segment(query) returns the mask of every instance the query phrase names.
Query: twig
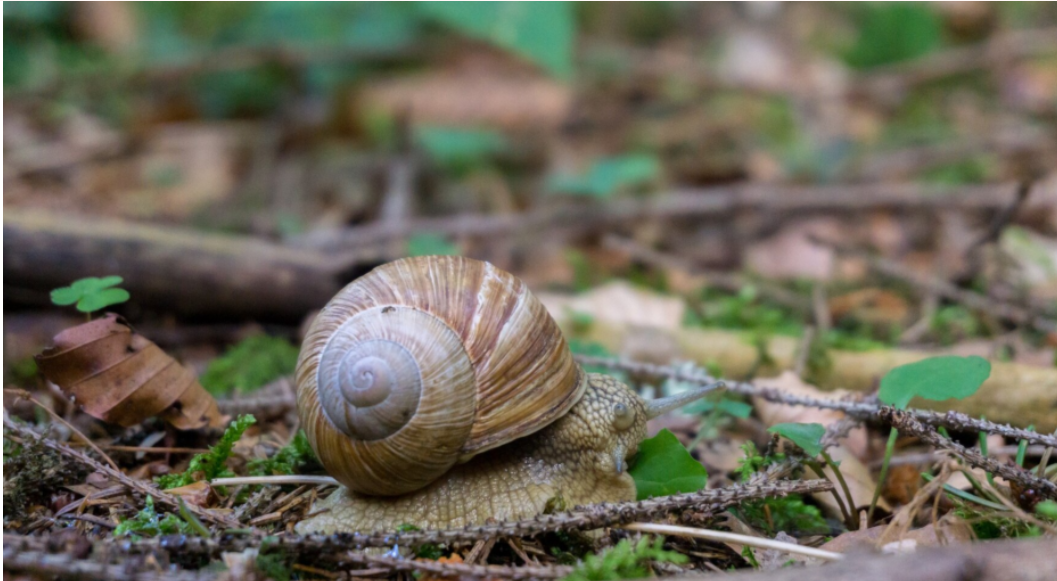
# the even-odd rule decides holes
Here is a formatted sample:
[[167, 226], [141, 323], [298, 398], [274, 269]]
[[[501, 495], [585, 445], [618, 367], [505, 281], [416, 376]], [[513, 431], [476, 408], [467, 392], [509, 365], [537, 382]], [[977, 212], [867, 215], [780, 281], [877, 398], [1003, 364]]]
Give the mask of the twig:
[[1013, 465], [1000, 463], [992, 458], [983, 456], [975, 450], [967, 448], [942, 436], [934, 430], [926, 428], [911, 413], [884, 406], [879, 417], [889, 423], [903, 434], [916, 436], [926, 443], [938, 448], [947, 450], [962, 458], [969, 464], [1021, 485], [1027, 489], [1033, 489], [1050, 498], [1057, 498], [1057, 485], [1050, 481], [1036, 477], [1028, 471]]
[[734, 533], [681, 526], [651, 523], [631, 523], [621, 527], [625, 529], [650, 533], [684, 536], [723, 542], [731, 542], [764, 549], [776, 549], [787, 553], [796, 554], [822, 559], [828, 561], [837, 561], [845, 558], [842, 554], [775, 540]]
[[[879, 420], [882, 406], [872, 402], [824, 399], [793, 395], [776, 389], [759, 387], [749, 383], [726, 380], [726, 390], [778, 403], [837, 410], [863, 420]], [[964, 414], [952, 411], [942, 414], [925, 410], [909, 409], [910, 413], [920, 422], [934, 426], [943, 426], [953, 430], [994, 433], [1018, 440], [1025, 440], [1032, 444], [1057, 447], [1057, 434], [1044, 434], [1011, 426], [972, 418]], [[705, 386], [718, 380], [710, 375], [704, 369], [695, 368], [663, 366], [612, 358], [578, 355], [574, 357], [582, 364], [599, 366], [641, 375], [672, 379]]]
[[90, 581], [105, 579], [109, 581], [201, 581], [214, 578], [214, 575], [184, 571], [174, 571], [162, 573], [145, 567], [140, 570], [135, 570], [127, 564], [115, 565], [86, 560], [81, 560], [66, 554], [52, 554], [34, 551], [22, 551], [15, 548], [9, 550], [5, 534], [3, 565], [4, 572], [28, 574], [40, 578], [56, 576], [67, 579], [76, 579]]
[[741, 275], [704, 270], [676, 256], [649, 248], [630, 239], [610, 234], [603, 239], [603, 244], [607, 247], [627, 253], [631, 258], [662, 268], [682, 271], [693, 274], [700, 274], [706, 278], [709, 285], [729, 291], [736, 292], [749, 285], [755, 286], [762, 295], [779, 304], [804, 312], [811, 310], [811, 304], [807, 299], [795, 293], [772, 284], [762, 284], [757, 281], [752, 281]]
[[4, 393], [9, 394], [22, 399], [26, 399], [46, 412], [51, 417], [67, 428], [108, 463], [114, 470], [119, 471], [120, 469], [117, 464], [90, 439], [79, 430], [48, 407], [37, 400], [30, 394], [24, 390], [15, 388], [4, 388]]
[[1045, 332], [1057, 332], [1057, 322], [1044, 318], [1023, 307], [998, 301], [986, 296], [963, 289], [944, 280], [918, 273], [896, 262], [830, 241], [811, 236], [812, 242], [831, 248], [842, 254], [849, 254], [865, 258], [869, 266], [878, 272], [910, 283], [938, 295], [962, 304], [972, 309], [991, 313], [1003, 319], [1017, 324], [1028, 325]]
[[[104, 473], [112, 479], [132, 490], [151, 497], [177, 511], [181, 508], [178, 498], [171, 494], [163, 491], [150, 483], [134, 479], [121, 472], [93, 459], [82, 452], [69, 446], [41, 436], [32, 429], [17, 424], [13, 421], [5, 417], [3, 424], [5, 428], [24, 438], [37, 439], [44, 445], [85, 465], [96, 471]], [[196, 516], [219, 526], [231, 528], [238, 526], [237, 522], [229, 517], [217, 515], [212, 512], [196, 505], [188, 507]]]

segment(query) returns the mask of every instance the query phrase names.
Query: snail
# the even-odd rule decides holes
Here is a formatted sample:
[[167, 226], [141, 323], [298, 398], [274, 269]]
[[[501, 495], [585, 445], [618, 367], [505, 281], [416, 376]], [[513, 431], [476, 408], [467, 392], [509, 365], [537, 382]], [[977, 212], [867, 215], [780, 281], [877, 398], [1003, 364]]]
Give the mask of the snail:
[[544, 512], [548, 502], [559, 497], [568, 505], [634, 500], [637, 491], [626, 465], [646, 435], [646, 421], [701, 397], [711, 387], [651, 401], [642, 400], [631, 388], [606, 375], [587, 373], [577, 365], [556, 322], [519, 279], [485, 262], [459, 257], [437, 256], [401, 259], [376, 268], [341, 290], [314, 319], [306, 336], [296, 369], [297, 405], [302, 428], [325, 469], [344, 486], [316, 504], [296, 529], [300, 532], [363, 532], [395, 529], [408, 523], [422, 528], [446, 528], [531, 517]]

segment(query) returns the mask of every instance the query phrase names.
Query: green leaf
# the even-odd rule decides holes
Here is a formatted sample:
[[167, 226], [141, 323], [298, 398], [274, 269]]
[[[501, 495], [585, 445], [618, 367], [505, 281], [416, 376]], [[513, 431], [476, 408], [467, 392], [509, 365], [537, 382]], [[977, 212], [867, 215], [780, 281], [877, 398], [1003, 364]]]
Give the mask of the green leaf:
[[568, 1], [537, 3], [521, 1], [503, 2], [427, 1], [417, 5], [424, 15], [449, 26], [471, 37], [482, 39], [524, 57], [560, 78], [566, 78], [571, 75], [575, 26], [573, 8]]
[[457, 256], [461, 254], [458, 247], [451, 243], [441, 236], [426, 233], [414, 235], [408, 239], [406, 253], [410, 256], [423, 256], [444, 255]]
[[707, 470], [690, 455], [674, 435], [668, 429], [663, 429], [657, 435], [642, 442], [632, 468], [628, 471], [635, 480], [638, 500], [680, 493], [696, 492], [705, 486], [707, 478]]
[[854, 67], [863, 68], [885, 65], [925, 55], [940, 47], [942, 43], [942, 21], [933, 8], [926, 3], [908, 2], [887, 3], [871, 1], [857, 8], [859, 35], [855, 43], [845, 56], [846, 61]]
[[658, 537], [652, 540], [647, 536], [643, 536], [634, 545], [627, 539], [623, 539], [617, 544], [599, 555], [587, 554], [583, 560], [563, 581], [600, 581], [626, 579], [642, 579], [650, 576], [649, 562], [667, 562], [679, 564], [687, 562], [689, 558], [679, 552], [663, 550], [664, 538]]
[[559, 174], [551, 177], [548, 181], [548, 190], [552, 192], [601, 198], [608, 197], [624, 190], [648, 184], [654, 181], [661, 175], [661, 165], [659, 159], [652, 155], [633, 154], [599, 159], [590, 166], [586, 172], [579, 174]]
[[457, 171], [470, 167], [506, 150], [509, 145], [503, 134], [493, 130], [456, 128], [433, 126], [422, 126], [415, 129], [415, 140], [437, 164], [452, 171]]
[[248, 464], [248, 471], [250, 475], [291, 475], [303, 473], [307, 465], [318, 462], [304, 432], [300, 429], [288, 445], [280, 449], [269, 458], [257, 459], [250, 460]]
[[50, 295], [52, 303], [59, 306], [66, 306], [74, 304], [80, 299], [82, 294], [81, 291], [72, 287], [65, 287], [52, 290]]
[[76, 303], [77, 310], [87, 313], [93, 312], [112, 305], [126, 302], [130, 297], [129, 292], [118, 288], [111, 288], [123, 282], [122, 276], [111, 275], [102, 278], [92, 277], [83, 278], [73, 282], [69, 287], [58, 288], [51, 291], [51, 299], [54, 305], [66, 306]]
[[888, 372], [881, 381], [879, 397], [883, 402], [904, 410], [913, 398], [918, 396], [934, 401], [940, 401], [951, 398], [962, 399], [975, 393], [991, 373], [991, 365], [987, 360], [977, 356], [964, 357], [956, 356], [937, 356], [897, 367]]
[[130, 296], [127, 290], [116, 288], [109, 288], [92, 293], [79, 300], [76, 307], [78, 311], [88, 313], [96, 311], [115, 304], [123, 303], [129, 300]]
[[1045, 500], [1036, 505], [1035, 512], [1041, 516], [1053, 520], [1057, 520], [1057, 502], [1050, 500]]
[[817, 457], [822, 451], [821, 438], [825, 433], [825, 429], [821, 424], [815, 423], [781, 423], [768, 428], [768, 432], [777, 434], [788, 439], [804, 450], [811, 457]]
[[113, 536], [131, 536], [136, 537], [140, 535], [152, 536], [176, 534], [187, 534], [193, 532], [191, 526], [173, 514], [168, 514], [163, 517], [156, 512], [152, 497], [148, 496], [145, 503], [145, 507], [136, 514], [133, 518], [122, 521], [113, 531]]

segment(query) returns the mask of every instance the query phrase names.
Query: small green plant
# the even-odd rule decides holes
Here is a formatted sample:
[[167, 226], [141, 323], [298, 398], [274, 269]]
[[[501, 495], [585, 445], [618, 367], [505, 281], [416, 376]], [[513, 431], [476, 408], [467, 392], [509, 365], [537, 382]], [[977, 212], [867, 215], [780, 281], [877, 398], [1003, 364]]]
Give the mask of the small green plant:
[[212, 394], [218, 396], [251, 391], [285, 375], [293, 373], [296, 365], [299, 349], [285, 339], [266, 335], [255, 335], [242, 340], [223, 355], [212, 360], [198, 381]]
[[[439, 545], [432, 543], [426, 543], [416, 547], [415, 552], [416, 557], [424, 559], [439, 560], [445, 553]], [[411, 532], [416, 532], [421, 531], [421, 528], [409, 523], [400, 524], [396, 529], [398, 533]]]
[[77, 310], [88, 315], [103, 308], [128, 301], [130, 297], [129, 292], [116, 286], [123, 282], [123, 278], [119, 276], [91, 277], [81, 279], [74, 282], [69, 286], [52, 290], [50, 296], [53, 304], [60, 306], [76, 305]]
[[[830, 529], [817, 507], [805, 504], [800, 495], [789, 495], [781, 498], [771, 498], [745, 503], [730, 510], [751, 526], [762, 530], [771, 536], [780, 531], [794, 531], [800, 533], [826, 533]], [[765, 456], [760, 453], [751, 441], [742, 446], [745, 455], [735, 472], [741, 481], [746, 481], [755, 473], [772, 464], [785, 460], [786, 456], [780, 453]]]
[[217, 478], [234, 476], [233, 472], [227, 468], [227, 462], [231, 456], [234, 445], [241, 437], [248, 427], [256, 422], [253, 415], [241, 415], [227, 427], [217, 444], [204, 453], [198, 454], [192, 458], [186, 471], [178, 474], [167, 474], [158, 477], [156, 481], [161, 488], [167, 489], [185, 486], [201, 480], [211, 481]]
[[307, 465], [319, 463], [303, 431], [299, 430], [290, 443], [277, 451], [269, 458], [250, 460], [248, 467], [249, 475], [289, 475], [303, 473]]
[[[904, 410], [915, 396], [935, 401], [940, 401], [953, 398], [963, 399], [975, 393], [989, 376], [991, 371], [991, 364], [981, 357], [937, 356], [893, 368], [882, 378], [878, 397], [882, 402]], [[899, 432], [892, 428], [888, 439], [877, 486], [868, 511], [868, 522], [871, 518], [887, 475], [889, 464]]]
[[850, 490], [837, 462], [826, 452], [821, 440], [827, 430], [819, 423], [781, 423], [768, 428], [768, 432], [777, 434], [788, 439], [801, 448], [811, 458], [804, 463], [821, 478], [827, 478], [822, 466], [816, 459], [820, 454], [825, 464], [831, 468], [845, 496], [843, 499], [837, 489], [833, 488], [833, 495], [844, 518], [845, 525], [851, 530], [857, 530], [859, 526], [859, 519]]
[[148, 536], [152, 537], [161, 535], [180, 534], [190, 534], [192, 530], [191, 525], [172, 513], [163, 516], [157, 513], [154, 507], [153, 498], [148, 495], [145, 507], [132, 518], [119, 523], [113, 532], [113, 536]]
[[263, 539], [255, 561], [255, 567], [269, 579], [275, 581], [289, 581], [293, 575], [288, 553], [282, 545], [278, 543], [276, 537], [270, 536]]
[[707, 471], [704, 466], [694, 459], [672, 433], [666, 429], [662, 429], [657, 435], [642, 442], [629, 472], [635, 481], [638, 499], [642, 500], [654, 497], [682, 493], [695, 492], [704, 488], [707, 480]]
[[640, 579], [648, 576], [650, 572], [649, 566], [650, 562], [665, 562], [679, 564], [687, 562], [687, 557], [681, 553], [664, 550], [663, 545], [663, 538], [657, 538], [653, 543], [649, 537], [641, 537], [635, 545], [627, 539], [621, 540], [618, 544], [599, 555], [587, 555], [579, 566], [574, 571], [564, 578], [564, 581], [602, 581], [628, 579]]

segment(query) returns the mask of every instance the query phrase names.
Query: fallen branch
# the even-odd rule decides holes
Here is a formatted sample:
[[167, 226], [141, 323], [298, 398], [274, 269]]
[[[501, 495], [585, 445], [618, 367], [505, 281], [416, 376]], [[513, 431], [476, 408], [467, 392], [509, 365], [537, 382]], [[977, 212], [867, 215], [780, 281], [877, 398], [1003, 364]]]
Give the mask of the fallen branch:
[[58, 215], [44, 212], [7, 210], [4, 214], [4, 264], [5, 286], [38, 291], [41, 304], [49, 304], [47, 291], [87, 276], [119, 275], [124, 278], [123, 288], [129, 291], [136, 302], [164, 307], [168, 313], [220, 315], [228, 319], [255, 317], [265, 320], [299, 321], [307, 312], [323, 306], [340, 288], [339, 267], [318, 253], [290, 248], [251, 237], [207, 234], [191, 230], [108, 219]]
[[52, 554], [36, 551], [24, 551], [15, 546], [8, 548], [8, 535], [5, 535], [3, 561], [3, 569], [5, 573], [29, 575], [33, 578], [47, 578], [56, 577], [67, 579], [122, 581], [201, 581], [213, 579], [217, 576], [213, 573], [201, 573], [179, 570], [160, 572], [146, 564], [137, 570], [127, 563], [119, 564], [109, 564], [77, 558], [68, 554]]

